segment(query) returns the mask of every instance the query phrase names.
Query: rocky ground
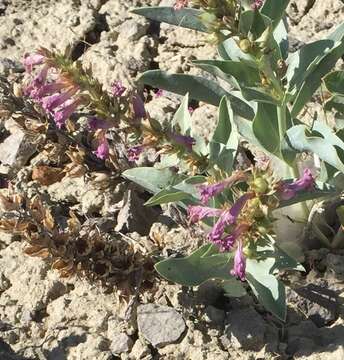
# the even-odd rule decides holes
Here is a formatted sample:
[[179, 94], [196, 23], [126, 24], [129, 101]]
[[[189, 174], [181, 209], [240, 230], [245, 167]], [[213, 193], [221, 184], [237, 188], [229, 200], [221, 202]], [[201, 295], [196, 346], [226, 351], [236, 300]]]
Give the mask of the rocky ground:
[[[80, 276], [61, 278], [51, 265], [38, 257], [29, 257], [22, 252], [26, 245], [14, 234], [0, 233], [0, 359], [49, 359], [53, 360], [106, 359], [186, 359], [194, 360], [251, 359], [344, 359], [344, 252], [331, 253], [325, 249], [308, 251], [305, 256], [306, 274], [283, 274], [288, 285], [288, 317], [285, 325], [271, 317], [249, 296], [239, 299], [224, 297], [220, 289], [213, 284], [204, 284], [198, 289], [188, 289], [168, 283], [146, 271], [144, 275], [138, 271], [134, 280], [136, 291], [125, 294], [123, 283], [118, 285], [116, 291], [111, 291], [102, 283]], [[31, 52], [39, 46], [55, 47], [61, 50], [69, 49], [71, 56], [92, 67], [94, 73], [107, 89], [115, 79], [120, 79], [128, 86], [134, 86], [136, 77], [145, 70], [158, 68], [181, 72], [198, 73], [190, 64], [191, 59], [216, 57], [216, 53], [211, 45], [205, 43], [201, 35], [194, 32], [151, 23], [129, 13], [130, 8], [146, 5], [172, 5], [170, 0], [59, 0], [0, 0], [0, 76], [15, 77], [23, 71], [20, 60], [25, 52]], [[171, 248], [185, 254], [202, 241], [202, 233], [175, 225], [165, 214], [156, 212], [146, 216], [147, 210], [143, 208], [144, 196], [125, 182], [110, 181], [105, 187], [97, 186], [81, 177], [65, 178], [52, 184], [37, 183], [32, 177], [34, 166], [45, 162], [26, 133], [14, 130], [12, 121], [7, 119], [5, 137], [0, 139], [0, 172], [12, 176], [15, 188], [30, 193], [37, 191], [47, 196], [56, 204], [62, 204], [91, 217], [96, 213], [103, 229], [114, 228], [121, 241], [128, 241], [147, 255], [157, 249], [166, 255], [171, 253]], [[305, 42], [320, 38], [344, 19], [344, 8], [341, 0], [292, 0], [288, 12], [291, 31], [291, 48], [295, 49]], [[171, 116], [179, 104], [179, 98], [170, 93], [160, 97], [150, 96], [147, 107], [152, 117], [160, 121]], [[196, 104], [192, 117], [201, 134], [208, 136], [216, 111], [210, 105]]]

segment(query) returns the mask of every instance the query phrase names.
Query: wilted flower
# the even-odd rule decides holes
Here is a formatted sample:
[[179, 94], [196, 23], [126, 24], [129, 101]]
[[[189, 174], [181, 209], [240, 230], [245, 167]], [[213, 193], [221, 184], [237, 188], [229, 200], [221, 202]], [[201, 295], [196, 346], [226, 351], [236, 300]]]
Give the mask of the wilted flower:
[[88, 125], [89, 129], [95, 131], [100, 129], [105, 130], [109, 129], [111, 126], [109, 122], [103, 119], [101, 119], [95, 116], [93, 116], [88, 119]]
[[187, 6], [188, 6], [189, 0], [177, 0], [174, 5], [174, 9], [177, 10], [179, 10]]
[[98, 147], [97, 147], [96, 151], [93, 152], [99, 159], [104, 160], [108, 158], [109, 154], [109, 144], [105, 136], [102, 136], [99, 141]]
[[146, 113], [144, 103], [142, 99], [139, 95], [134, 95], [132, 98], [132, 103], [135, 116], [136, 119], [146, 118]]
[[237, 250], [234, 259], [234, 266], [231, 272], [232, 275], [237, 277], [238, 278], [242, 281], [246, 281], [246, 259], [243, 253], [243, 248], [242, 241], [239, 241], [238, 244]]
[[125, 85], [124, 87], [121, 81], [116, 81], [112, 86], [111, 90], [113, 95], [117, 97], [119, 97], [123, 95], [126, 90], [126, 89]]
[[196, 142], [194, 138], [190, 136], [182, 135], [180, 134], [172, 133], [171, 132], [170, 137], [176, 144], [183, 146], [190, 152], [192, 151], [192, 146], [195, 145]]
[[306, 168], [304, 171], [303, 176], [299, 179], [291, 183], [282, 183], [279, 189], [278, 193], [281, 199], [286, 200], [288, 200], [296, 196], [297, 192], [304, 190], [311, 190], [314, 188], [315, 182], [314, 178], [310, 170], [311, 169]]
[[142, 152], [143, 152], [144, 148], [144, 146], [142, 145], [136, 145], [138, 146], [134, 146], [128, 149], [127, 154], [128, 160], [132, 162], [139, 160], [139, 157]]
[[188, 213], [189, 219], [191, 223], [195, 223], [203, 219], [203, 218], [212, 217], [216, 217], [220, 216], [223, 212], [223, 210], [219, 209], [201, 206], [189, 206], [188, 209]]

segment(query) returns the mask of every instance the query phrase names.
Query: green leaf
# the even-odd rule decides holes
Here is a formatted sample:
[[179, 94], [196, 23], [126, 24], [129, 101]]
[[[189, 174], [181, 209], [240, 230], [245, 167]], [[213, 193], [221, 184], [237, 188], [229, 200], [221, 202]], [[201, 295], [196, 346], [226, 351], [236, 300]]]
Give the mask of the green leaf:
[[197, 286], [208, 280], [214, 279], [229, 280], [233, 278], [230, 274], [230, 270], [233, 265], [233, 257], [232, 253], [216, 253], [209, 256], [204, 255], [214, 246], [211, 244], [204, 245], [189, 256], [184, 258], [169, 258], [158, 263], [155, 266], [156, 271], [162, 276], [168, 280], [186, 286]]
[[232, 278], [232, 279], [224, 281], [223, 280], [220, 284], [224, 290], [225, 294], [224, 295], [228, 297], [242, 297], [246, 295], [247, 293], [245, 289], [240, 281], [234, 278]]
[[141, 82], [151, 86], [169, 91], [182, 95], [189, 93], [190, 97], [196, 100], [205, 102], [213, 105], [218, 106], [223, 96], [225, 95], [231, 99], [233, 110], [241, 116], [245, 118], [253, 118], [254, 114], [252, 108], [239, 98], [227, 92], [215, 82], [206, 79], [202, 77], [182, 74], [169, 74], [163, 71], [157, 70], [152, 70], [144, 73], [140, 79]]
[[289, 3], [289, 0], [265, 0], [265, 1], [260, 11], [261, 13], [262, 14], [270, 18], [273, 22], [273, 27], [276, 28], [276, 27], [284, 16], [285, 15], [285, 11]]
[[327, 88], [331, 93], [335, 94], [344, 95], [344, 71], [334, 71], [324, 77], [324, 81]]
[[245, 60], [245, 62], [250, 64], [253, 67], [257, 67], [256, 63], [254, 59], [251, 55], [244, 53], [239, 47], [236, 42], [233, 38], [229, 38], [222, 42], [218, 45], [218, 50], [219, 54], [224, 60], [228, 60], [237, 61]]
[[330, 111], [334, 109], [335, 110], [339, 113], [337, 116], [341, 114], [344, 114], [344, 96], [339, 95], [335, 95], [330, 98], [330, 99], [326, 101], [324, 108], [325, 111]]
[[261, 146], [267, 151], [277, 156], [277, 157], [281, 157], [281, 151], [280, 147], [281, 141], [279, 134], [278, 122], [277, 113], [277, 107], [270, 104], [258, 103], [258, 109], [252, 125], [252, 129], [255, 136], [258, 140]]
[[[316, 199], [330, 196], [334, 196], [338, 194], [338, 192], [335, 187], [329, 184], [323, 182], [317, 181], [313, 190], [305, 190], [297, 192], [296, 196], [291, 199], [287, 200], [281, 200], [279, 204], [279, 208], [280, 208], [292, 205], [298, 203], [302, 202]], [[294, 180], [290, 179], [284, 181], [288, 182], [292, 182]]]
[[228, 78], [233, 77], [236, 81], [239, 86], [248, 86], [246, 87], [255, 86], [260, 84], [260, 78], [258, 70], [252, 67], [243, 61], [221, 60], [197, 60], [192, 62], [200, 68], [216, 76], [228, 81]]
[[162, 190], [149, 199], [145, 204], [147, 206], [154, 206], [163, 204], [167, 203], [176, 202], [190, 198], [190, 194], [187, 193], [177, 189], [171, 187], [163, 190]]
[[167, 169], [157, 169], [150, 167], [139, 167], [137, 168], [129, 169], [123, 172], [122, 176], [135, 183], [141, 186], [147, 190], [152, 193], [156, 193], [164, 189], [168, 186], [175, 175], [171, 170]]
[[308, 151], [317, 154], [319, 158], [331, 165], [341, 172], [344, 172], [344, 163], [342, 162], [340, 149], [344, 149], [344, 142], [334, 133], [332, 129], [322, 122], [314, 121], [313, 129], [309, 129], [306, 125], [297, 125], [289, 129], [287, 132], [288, 141], [292, 148], [300, 152]]
[[263, 33], [267, 27], [268, 27], [272, 24], [270, 18], [264, 15], [259, 12], [251, 10], [247, 10], [242, 13], [240, 17], [239, 24], [239, 32], [247, 36], [251, 33], [256, 41]]
[[182, 134], [184, 134], [189, 135], [191, 130], [191, 118], [190, 113], [188, 108], [189, 100], [189, 96], [187, 92], [180, 106], [174, 115], [172, 122], [173, 127], [177, 125], [178, 125]]
[[340, 57], [344, 54], [344, 41], [342, 38], [340, 41], [336, 42], [333, 46], [324, 56], [320, 56], [320, 61], [317, 59], [315, 60], [316, 64], [312, 68], [311, 73], [307, 76], [305, 80], [302, 84], [300, 89], [294, 101], [292, 109], [291, 114], [293, 118], [300, 112], [306, 103], [310, 100], [314, 93], [319, 87], [321, 85], [322, 79], [335, 65]]
[[242, 94], [246, 100], [251, 101], [253, 101], [261, 103], [274, 104], [278, 104], [278, 101], [274, 98], [268, 93], [263, 90], [262, 88], [246, 87], [242, 87]]
[[209, 159], [210, 163], [215, 164], [222, 170], [229, 173], [232, 172], [232, 169], [236, 152], [237, 150], [239, 139], [235, 124], [232, 124], [231, 119], [233, 115], [228, 107], [226, 97], [223, 97], [221, 101], [219, 109], [219, 118], [218, 123], [212, 138], [209, 145], [210, 151], [209, 153], [210, 155]]
[[172, 7], [158, 7], [145, 7], [139, 8], [132, 10], [132, 13], [143, 16], [151, 20], [160, 22], [164, 22], [169, 24], [178, 26], [203, 32], [207, 32], [205, 25], [200, 21], [199, 16], [204, 12], [196, 9], [187, 8], [176, 10]]
[[280, 21], [276, 28], [275, 29], [273, 35], [278, 45], [280, 52], [281, 56], [284, 60], [288, 58], [289, 49], [288, 32], [285, 23], [285, 21]]
[[286, 317], [286, 298], [284, 285], [281, 281], [277, 280], [275, 276], [270, 273], [270, 269], [274, 266], [275, 260], [268, 257], [267, 259], [259, 261], [251, 259], [247, 259], [246, 268], [246, 274], [247, 280], [253, 292], [261, 304], [269, 311], [282, 321], [285, 321]]

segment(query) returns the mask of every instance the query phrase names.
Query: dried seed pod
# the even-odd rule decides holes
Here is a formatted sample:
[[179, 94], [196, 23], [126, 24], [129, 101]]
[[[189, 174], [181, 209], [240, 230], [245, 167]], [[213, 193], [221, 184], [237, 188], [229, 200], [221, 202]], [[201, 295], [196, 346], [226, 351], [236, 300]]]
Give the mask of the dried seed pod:
[[55, 168], [48, 166], [40, 165], [42, 166], [36, 166], [33, 168], [32, 175], [32, 180], [37, 181], [42, 185], [44, 186], [48, 186], [60, 181], [61, 181], [64, 176], [63, 170], [60, 168]]

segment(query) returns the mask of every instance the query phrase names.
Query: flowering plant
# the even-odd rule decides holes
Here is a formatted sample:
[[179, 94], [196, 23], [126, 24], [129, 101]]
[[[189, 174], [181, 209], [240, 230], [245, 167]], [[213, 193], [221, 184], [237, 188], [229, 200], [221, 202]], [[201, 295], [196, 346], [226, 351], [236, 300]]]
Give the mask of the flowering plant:
[[[174, 202], [187, 211], [190, 223], [201, 221], [210, 228], [208, 235], [209, 243], [202, 246], [188, 257], [164, 259], [156, 265], [157, 271], [167, 279], [189, 286], [196, 286], [210, 279], [219, 281], [229, 296], [241, 296], [247, 292], [242, 282], [246, 281], [260, 302], [283, 321], [286, 315], [284, 285], [276, 276], [280, 270], [290, 269], [303, 270], [302, 266], [279, 247], [274, 230], [274, 210], [292, 204], [338, 194], [341, 190], [340, 181], [344, 167], [343, 151], [344, 147], [342, 125], [344, 88], [342, 71], [329, 73], [344, 52], [344, 25], [340, 26], [325, 39], [308, 44], [293, 53], [288, 53], [288, 34], [284, 19], [288, 0], [245, 1], [231, 0], [178, 0], [173, 7], [151, 7], [135, 9], [134, 13], [159, 21], [203, 32], [218, 48], [219, 60], [194, 60], [194, 65], [209, 73], [212, 78], [182, 74], [172, 74], [159, 70], [148, 71], [139, 78], [145, 84], [186, 96], [175, 116], [162, 145], [160, 136], [145, 135], [145, 130], [137, 137], [139, 149], [147, 145], [159, 145], [160, 162], [153, 168], [136, 168], [125, 171], [123, 175], [141, 185], [154, 194], [147, 206]], [[208, 142], [195, 135], [188, 109], [188, 98], [219, 106], [217, 127]], [[328, 100], [323, 105], [324, 113], [336, 109], [336, 126], [331, 126], [314, 115], [311, 124], [302, 121], [303, 110], [324, 85]], [[239, 136], [269, 156], [270, 162], [254, 165], [241, 169], [237, 161]], [[319, 165], [319, 182], [307, 167], [300, 175], [302, 154], [308, 152]], [[159, 125], [150, 121], [149, 127], [160, 131]], [[279, 178], [271, 164], [279, 164]], [[304, 216], [308, 217], [308, 208], [304, 205]], [[188, 8], [192, 4], [197, 8]]]

